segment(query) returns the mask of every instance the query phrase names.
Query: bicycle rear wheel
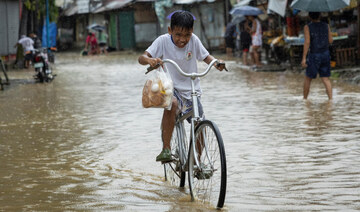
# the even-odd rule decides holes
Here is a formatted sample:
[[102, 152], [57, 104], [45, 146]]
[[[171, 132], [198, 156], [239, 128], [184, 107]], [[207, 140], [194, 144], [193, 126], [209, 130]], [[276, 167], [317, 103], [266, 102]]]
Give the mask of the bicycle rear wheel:
[[[224, 204], [226, 192], [227, 171], [226, 168], [226, 157], [222, 137], [216, 124], [208, 120], [206, 120], [199, 123], [195, 131], [195, 140], [196, 142], [195, 147], [196, 155], [191, 147], [189, 151], [189, 164], [188, 168], [189, 172], [188, 174], [190, 191], [192, 200], [198, 200], [204, 203], [213, 204], [218, 208], [222, 208]], [[200, 168], [196, 166], [195, 158], [196, 156], [200, 163]], [[191, 140], [190, 145], [191, 146], [193, 145]]]
[[170, 182], [173, 186], [174, 185], [181, 187], [184, 187], [185, 183], [186, 173], [184, 169], [183, 170], [183, 166], [186, 162], [188, 151], [187, 153], [188, 144], [183, 122], [182, 122], [175, 125], [170, 145], [171, 145], [171, 149], [172, 161], [164, 164], [165, 178], [165, 180]]

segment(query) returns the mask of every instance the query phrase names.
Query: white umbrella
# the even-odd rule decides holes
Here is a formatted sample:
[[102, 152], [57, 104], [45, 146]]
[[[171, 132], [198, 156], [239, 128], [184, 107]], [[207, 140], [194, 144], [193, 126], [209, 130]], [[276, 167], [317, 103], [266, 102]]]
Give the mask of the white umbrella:
[[94, 30], [101, 31], [105, 30], [105, 27], [97, 24], [96, 23], [91, 25], [90, 25], [86, 28]]
[[229, 13], [234, 16], [235, 15], [254, 16], [258, 16], [257, 15], [263, 14], [263, 11], [256, 7], [250, 6], [240, 6], [238, 7], [234, 7]]
[[338, 10], [350, 5], [350, 0], [294, 0], [291, 5], [290, 7], [293, 9], [302, 10], [300, 11], [317, 12], [328, 12]]
[[240, 24], [239, 23], [246, 20], [245, 16], [241, 15], [237, 15], [233, 17], [231, 22], [236, 25], [236, 24]]

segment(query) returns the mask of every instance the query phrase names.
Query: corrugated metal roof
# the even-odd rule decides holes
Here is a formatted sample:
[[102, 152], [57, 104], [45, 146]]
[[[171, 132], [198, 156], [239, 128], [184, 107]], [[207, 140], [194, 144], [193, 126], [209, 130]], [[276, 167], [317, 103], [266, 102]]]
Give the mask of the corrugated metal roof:
[[[174, 3], [177, 4], [191, 4], [199, 2], [201, 2], [206, 1], [204, 0], [174, 0]], [[215, 2], [215, 0], [206, 0], [208, 2]]]
[[[90, 13], [98, 13], [122, 8], [132, 3], [141, 2], [154, 2], [157, 0], [106, 0], [102, 2], [98, 2], [98, 4], [96, 8], [92, 8], [90, 9]], [[78, 0], [77, 2], [68, 8], [64, 11], [64, 15], [67, 16], [76, 15], [74, 14], [88, 13], [89, 11], [89, 3], [88, 5], [89, 0]], [[176, 4], [193, 4], [193, 3], [206, 1], [207, 2], [214, 2], [217, 0], [174, 0], [175, 5]]]
[[64, 11], [64, 15], [67, 16], [71, 16], [77, 13], [78, 12], [78, 8], [77, 5], [72, 5], [74, 6], [71, 6]]
[[109, 0], [102, 4], [104, 5], [94, 11], [94, 13], [98, 13], [106, 11], [118, 9], [123, 7], [126, 6], [132, 2], [135, 2], [135, 0]]

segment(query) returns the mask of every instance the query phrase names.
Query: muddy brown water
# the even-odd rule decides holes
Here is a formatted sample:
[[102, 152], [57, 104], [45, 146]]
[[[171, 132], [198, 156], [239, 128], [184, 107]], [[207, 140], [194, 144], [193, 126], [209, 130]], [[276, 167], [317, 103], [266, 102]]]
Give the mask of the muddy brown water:
[[[74, 53], [58, 53], [54, 70], [57, 76], [53, 82], [45, 84], [34, 83], [32, 71], [10, 71], [9, 75], [12, 84], [0, 92], [0, 210], [9, 211], [69, 210], [152, 211], [210, 211], [213, 207], [190, 201], [188, 189], [181, 190], [164, 182], [162, 166], [154, 160], [161, 149], [160, 132], [161, 109], [143, 109], [141, 103], [141, 93], [145, 78], [145, 67], [137, 63], [137, 54], [114, 54], [106, 56], [82, 57]], [[267, 73], [240, 70], [233, 60], [228, 63], [230, 72], [213, 71], [201, 80], [203, 91], [202, 103], [207, 118], [216, 122], [220, 129], [225, 143], [228, 169], [228, 185], [224, 211], [360, 211], [360, 86], [333, 81], [334, 100], [329, 102], [320, 80], [313, 81], [308, 101], [302, 99], [303, 74], [284, 72]], [[199, 68], [203, 70], [206, 66], [200, 63]]]

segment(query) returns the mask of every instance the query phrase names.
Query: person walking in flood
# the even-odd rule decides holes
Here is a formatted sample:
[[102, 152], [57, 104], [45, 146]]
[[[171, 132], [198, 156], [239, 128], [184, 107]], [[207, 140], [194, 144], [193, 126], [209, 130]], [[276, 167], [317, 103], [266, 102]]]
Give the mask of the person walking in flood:
[[90, 49], [90, 50], [88, 54], [91, 55], [99, 54], [100, 52], [100, 50], [97, 39], [94, 32], [89, 32], [87, 37], [86, 40], [84, 51], [88, 52], [89, 47]]
[[318, 73], [325, 86], [327, 95], [330, 100], [332, 99], [332, 88], [331, 83], [329, 78], [331, 74], [330, 57], [329, 46], [333, 41], [332, 35], [328, 24], [320, 21], [320, 12], [309, 12], [309, 16], [311, 20], [310, 24], [305, 25], [304, 28], [305, 41], [303, 49], [303, 55], [301, 64], [303, 68], [306, 68], [306, 74], [304, 82], [303, 95], [304, 99], [307, 99], [310, 89], [311, 81], [316, 78]]
[[99, 32], [99, 43], [100, 53], [108, 54], [106, 53], [108, 53], [107, 50], [107, 42], [108, 36], [106, 32], [102, 30], [100, 31]]

